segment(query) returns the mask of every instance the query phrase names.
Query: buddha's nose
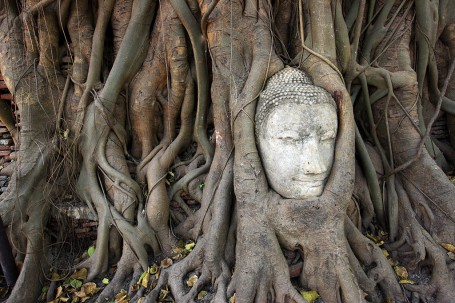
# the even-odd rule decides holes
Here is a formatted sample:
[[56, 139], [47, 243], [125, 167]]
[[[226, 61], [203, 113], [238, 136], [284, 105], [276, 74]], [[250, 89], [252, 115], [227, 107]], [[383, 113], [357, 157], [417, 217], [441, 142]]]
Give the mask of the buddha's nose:
[[320, 174], [326, 172], [327, 168], [320, 154], [320, 143], [318, 137], [312, 137], [304, 141], [303, 145], [301, 157], [301, 162], [300, 160], [302, 172], [305, 174]]

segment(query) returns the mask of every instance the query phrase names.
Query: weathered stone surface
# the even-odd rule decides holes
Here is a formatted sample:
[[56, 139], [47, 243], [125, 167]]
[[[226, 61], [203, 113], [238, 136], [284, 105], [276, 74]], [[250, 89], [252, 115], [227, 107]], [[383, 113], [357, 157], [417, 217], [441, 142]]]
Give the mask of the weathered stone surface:
[[327, 92], [319, 87], [312, 85], [308, 77], [298, 69], [292, 68], [285, 68], [270, 79], [265, 89], [260, 96], [256, 113], [256, 135], [260, 154], [270, 187], [282, 196], [286, 198], [302, 199], [321, 195], [332, 167], [337, 129], [337, 116], [335, 102]]
[[59, 208], [60, 212], [66, 215], [71, 218], [75, 219], [76, 220], [80, 220], [82, 219], [95, 221], [97, 218], [94, 213], [90, 210], [90, 208], [85, 205], [82, 205], [78, 206], [66, 206]]

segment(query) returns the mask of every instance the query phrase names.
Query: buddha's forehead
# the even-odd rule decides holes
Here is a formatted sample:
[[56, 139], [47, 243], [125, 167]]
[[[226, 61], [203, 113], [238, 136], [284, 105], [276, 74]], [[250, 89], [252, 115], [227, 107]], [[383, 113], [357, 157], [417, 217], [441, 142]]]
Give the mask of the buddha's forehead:
[[305, 104], [285, 103], [272, 109], [261, 127], [261, 131], [269, 134], [283, 132], [281, 131], [294, 130], [300, 132], [307, 132], [328, 131], [332, 130], [336, 131], [337, 127], [337, 114], [335, 108], [330, 104], [325, 103], [309, 105]]
[[[289, 121], [290, 125], [299, 125], [303, 127], [301, 122], [294, 124], [298, 121], [305, 120], [315, 128], [321, 128], [314, 122], [321, 122], [320, 120], [326, 119], [335, 121], [336, 126], [336, 105], [333, 99], [327, 91], [320, 87], [313, 85], [310, 79], [304, 72], [294, 68], [288, 67], [280, 71], [269, 79], [263, 92], [261, 92], [257, 105], [255, 117], [255, 122], [256, 134], [261, 134], [266, 120], [276, 121], [271, 124], [278, 124], [278, 121]], [[296, 112], [290, 108], [303, 108]], [[325, 117], [330, 116], [329, 112], [333, 113], [332, 117]], [[272, 112], [274, 117], [269, 117]], [[317, 109], [321, 107], [325, 110]]]

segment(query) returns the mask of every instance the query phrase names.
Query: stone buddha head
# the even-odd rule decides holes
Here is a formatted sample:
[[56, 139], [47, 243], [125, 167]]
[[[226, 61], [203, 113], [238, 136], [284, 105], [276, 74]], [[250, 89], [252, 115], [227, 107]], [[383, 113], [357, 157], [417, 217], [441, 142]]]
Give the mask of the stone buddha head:
[[284, 198], [303, 199], [321, 195], [332, 167], [338, 125], [336, 104], [328, 92], [321, 88], [313, 85], [308, 76], [303, 72], [295, 68], [286, 67], [269, 79], [264, 90], [260, 95], [256, 111], [255, 123], [257, 144], [269, 185], [273, 189]]

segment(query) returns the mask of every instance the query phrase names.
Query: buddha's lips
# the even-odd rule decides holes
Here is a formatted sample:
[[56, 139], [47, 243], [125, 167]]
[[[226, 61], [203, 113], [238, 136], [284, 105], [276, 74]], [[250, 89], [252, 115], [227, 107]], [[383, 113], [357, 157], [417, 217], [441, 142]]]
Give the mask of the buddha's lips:
[[306, 183], [324, 183], [327, 179], [327, 177], [318, 179], [303, 179], [296, 177], [292, 177], [291, 179], [292, 181], [296, 181]]

